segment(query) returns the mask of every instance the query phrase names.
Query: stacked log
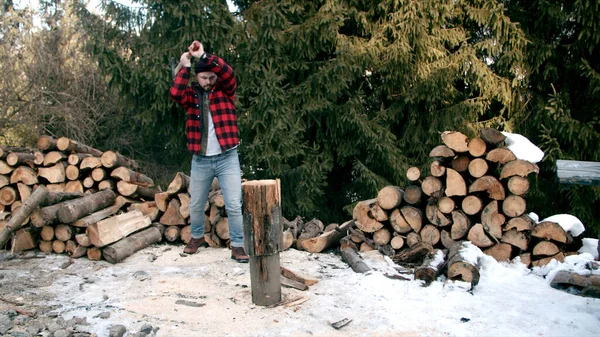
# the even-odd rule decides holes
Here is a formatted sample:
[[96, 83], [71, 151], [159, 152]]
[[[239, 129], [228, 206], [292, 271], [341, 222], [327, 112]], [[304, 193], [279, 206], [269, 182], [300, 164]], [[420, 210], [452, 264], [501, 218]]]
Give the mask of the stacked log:
[[58, 139], [48, 136], [41, 136], [38, 140], [37, 149], [6, 147], [0, 147], [0, 203], [2, 207], [0, 227], [8, 221], [15, 212], [39, 186], [45, 186], [49, 192], [47, 197], [24, 221], [20, 230], [16, 232], [8, 247], [14, 251], [38, 248], [43, 252], [66, 253], [73, 257], [86, 256], [98, 260], [101, 256], [101, 247], [94, 246], [89, 239], [89, 228], [106, 219], [136, 210], [142, 213], [142, 217], [153, 220], [151, 207], [147, 204], [154, 202], [154, 195], [158, 190], [152, 179], [136, 171], [139, 167], [137, 163], [113, 151], [102, 151], [64, 137]]
[[[190, 177], [182, 172], [178, 172], [173, 179], [165, 192], [160, 192], [155, 195], [155, 204], [159, 212], [158, 223], [165, 226], [163, 237], [166, 242], [174, 243], [178, 243], [182, 242], [187, 244], [191, 238], [190, 215], [190, 204], [191, 198], [189, 190]], [[204, 207], [205, 221], [205, 238], [210, 247], [225, 247], [229, 245], [229, 228], [227, 215], [223, 195], [217, 179], [215, 177], [211, 185], [207, 201]]]
[[[493, 129], [483, 129], [477, 137], [470, 139], [462, 133], [448, 131], [441, 134], [442, 143], [431, 150], [430, 155], [429, 171], [426, 175], [417, 167], [412, 167], [405, 172], [410, 185], [403, 188], [396, 186], [386, 186], [380, 190], [375, 198], [358, 202], [353, 211], [353, 220], [357, 227], [341, 240], [340, 249], [351, 247], [358, 251], [363, 251], [376, 249], [389, 256], [397, 263], [423, 268], [437, 250], [444, 250], [449, 260], [458, 256], [457, 250], [463, 249], [465, 240], [470, 242], [498, 261], [509, 261], [519, 256], [521, 261], [529, 266], [543, 266], [553, 259], [560, 261], [567, 255], [577, 251], [578, 247], [570, 247], [574, 239], [556, 223], [544, 222], [537, 224], [526, 215], [527, 206], [526, 197], [529, 190], [529, 178], [539, 171], [537, 165], [517, 158], [505, 145], [503, 133]], [[476, 266], [467, 267], [468, 262], [461, 261], [461, 272], [452, 271], [446, 266], [445, 271], [453, 273], [451, 279], [464, 278], [476, 285]], [[428, 275], [432, 273], [440, 269], [429, 268]]]

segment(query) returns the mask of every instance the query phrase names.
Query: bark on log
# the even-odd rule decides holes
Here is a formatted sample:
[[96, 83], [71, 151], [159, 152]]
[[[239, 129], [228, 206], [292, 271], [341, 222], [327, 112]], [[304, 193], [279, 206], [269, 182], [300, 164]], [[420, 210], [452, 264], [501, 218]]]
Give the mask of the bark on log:
[[451, 166], [452, 169], [458, 172], [466, 172], [468, 169], [471, 159], [465, 154], [459, 154], [454, 158], [452, 159]]
[[454, 280], [458, 280], [466, 282], [470, 282], [472, 287], [476, 286], [479, 282], [480, 276], [477, 262], [469, 261], [467, 256], [463, 255], [463, 250], [467, 250], [467, 243], [463, 241], [454, 245], [449, 251], [447, 264], [448, 268], [447, 274], [449, 279]]
[[189, 188], [190, 177], [186, 175], [182, 172], [177, 172], [175, 177], [169, 185], [166, 192], [171, 195], [181, 192], [186, 192]]
[[414, 275], [416, 280], [420, 280], [424, 281], [424, 285], [427, 286], [437, 279], [441, 273], [445, 264], [445, 255], [443, 251], [439, 249], [435, 249], [433, 254], [427, 256], [421, 265], [415, 269]]
[[26, 165], [33, 166], [35, 157], [33, 153], [10, 152], [7, 156], [6, 158], [6, 162], [9, 166]]
[[83, 217], [72, 223], [73, 227], [85, 228], [89, 227], [89, 226], [102, 220], [118, 212], [127, 202], [126, 198], [121, 196], [117, 196], [115, 200], [113, 205]]
[[117, 152], [111, 151], [105, 151], [100, 157], [103, 166], [107, 168], [114, 168], [122, 166], [133, 169], [138, 169], [139, 165], [133, 160], [129, 159]]
[[12, 233], [19, 229], [25, 219], [30, 216], [33, 210], [45, 199], [48, 194], [48, 190], [42, 185], [37, 188], [28, 200], [23, 203], [23, 206], [18, 209], [7, 223], [4, 229], [0, 233], [0, 247], [3, 247], [10, 237]]
[[362, 259], [358, 253], [354, 250], [350, 248], [343, 248], [340, 252], [343, 261], [344, 261], [357, 273], [365, 273], [371, 270]]
[[391, 210], [399, 206], [402, 202], [403, 196], [404, 191], [400, 187], [396, 186], [386, 186], [379, 191], [376, 199], [379, 206], [385, 210]]
[[150, 187], [154, 186], [154, 181], [147, 176], [141, 173], [132, 170], [126, 167], [122, 166], [114, 169], [111, 173], [111, 177], [117, 178], [117, 179], [137, 185], [145, 187]]
[[467, 235], [469, 231], [472, 226], [471, 221], [462, 211], [454, 211], [450, 214], [452, 214], [452, 220], [453, 218], [450, 234], [452, 240], [459, 240], [463, 238]]
[[303, 275], [295, 271], [291, 271], [291, 270], [282, 266], [280, 267], [281, 275], [286, 277], [287, 278], [306, 285], [307, 286], [311, 286], [317, 283], [318, 283], [318, 279], [313, 278], [306, 276]]
[[154, 200], [155, 195], [158, 191], [152, 187], [145, 187], [137, 185], [123, 181], [117, 181], [117, 188], [118, 192], [124, 196], [134, 198], [138, 198], [146, 200]]
[[441, 232], [440, 230], [440, 240], [444, 248], [450, 249], [457, 241], [453, 240], [450, 233], [446, 230], [442, 230]]
[[382, 228], [384, 225], [373, 218], [370, 212], [371, 205], [378, 201], [375, 199], [368, 199], [370, 200], [359, 201], [354, 208], [353, 213], [353, 219], [356, 220], [356, 225], [361, 231], [371, 233]]
[[351, 220], [346, 222], [339, 227], [334, 230], [324, 233], [316, 237], [305, 240], [302, 244], [304, 250], [310, 253], [318, 253], [322, 252], [328, 248], [332, 247], [337, 244], [340, 240], [348, 234], [348, 229], [356, 227], [355, 221]]
[[87, 153], [91, 154], [96, 157], [100, 157], [103, 152], [96, 149], [65, 137], [62, 137], [57, 140], [57, 148], [62, 151], [69, 152], [83, 153]]
[[312, 219], [312, 220], [304, 224], [304, 228], [302, 232], [299, 236], [296, 241], [296, 249], [302, 250], [304, 246], [303, 243], [305, 241], [318, 236], [323, 232], [324, 228], [324, 224], [320, 220], [316, 219]]
[[480, 137], [488, 144], [496, 146], [497, 145], [503, 142], [506, 138], [499, 130], [492, 128], [484, 128], [480, 130]]
[[57, 212], [57, 215], [60, 222], [65, 223], [71, 223], [98, 210], [105, 208], [114, 203], [117, 195], [111, 190], [104, 190], [99, 192], [80, 198], [63, 202]]
[[421, 264], [426, 256], [430, 254], [433, 254], [434, 250], [432, 246], [423, 242], [419, 242], [407, 249], [403, 250], [391, 257], [393, 261], [400, 264], [405, 263], [416, 263]]

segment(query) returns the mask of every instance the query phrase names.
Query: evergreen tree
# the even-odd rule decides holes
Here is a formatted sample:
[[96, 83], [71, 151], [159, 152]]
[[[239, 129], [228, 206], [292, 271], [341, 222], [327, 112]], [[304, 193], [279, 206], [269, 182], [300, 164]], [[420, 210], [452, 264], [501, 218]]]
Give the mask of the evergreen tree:
[[427, 165], [429, 150], [441, 142], [439, 133], [448, 130], [461, 130], [473, 134], [479, 127], [500, 125], [507, 117], [523, 72], [525, 37], [522, 31], [504, 15], [504, 7], [495, 1], [263, 1], [252, 3], [244, 13], [246, 39], [237, 44], [241, 63], [246, 65], [239, 73], [245, 161], [252, 164], [251, 177], [282, 177], [284, 212], [288, 215], [300, 214], [339, 220], [349, 217], [341, 209], [351, 210], [353, 202], [374, 197], [379, 189], [387, 184], [406, 185], [404, 174], [408, 167]]

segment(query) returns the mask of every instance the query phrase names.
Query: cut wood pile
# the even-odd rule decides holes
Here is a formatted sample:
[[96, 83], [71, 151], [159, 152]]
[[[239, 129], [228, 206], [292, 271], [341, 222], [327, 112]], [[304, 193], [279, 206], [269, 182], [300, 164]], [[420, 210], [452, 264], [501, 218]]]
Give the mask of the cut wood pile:
[[[415, 268], [415, 277], [430, 282], [443, 272], [451, 279], [460, 279], [476, 284], [479, 277], [476, 261], [471, 261], [460, 253], [468, 241], [499, 261], [508, 261], [518, 256], [523, 263], [529, 266], [543, 266], [553, 259], [563, 262], [565, 255], [574, 254], [582, 245], [557, 223], [551, 222], [536, 223], [526, 215], [527, 207], [526, 197], [530, 186], [530, 179], [539, 172], [537, 165], [516, 158], [512, 151], [505, 146], [505, 136], [496, 129], [481, 129], [478, 137], [470, 139], [460, 132], [444, 132], [441, 136], [442, 144], [432, 149], [430, 153], [431, 160], [426, 173], [417, 167], [408, 168], [406, 175], [411, 184], [403, 188], [398, 186], [386, 186], [379, 191], [375, 198], [358, 202], [353, 211], [353, 219], [340, 226], [332, 225], [325, 227], [318, 219], [302, 225], [300, 218], [284, 226], [289, 241], [294, 241], [296, 248], [316, 253], [337, 244], [351, 267], [353, 261], [360, 264], [360, 260], [352, 257], [357, 251], [378, 250], [396, 263]], [[365, 269], [358, 265], [357, 270]]]
[[[40, 136], [37, 149], [0, 147], [0, 231], [9, 237], [0, 243], [0, 248], [8, 248], [15, 252], [38, 247], [43, 252], [67, 253], [74, 257], [85, 256], [94, 260], [100, 259], [104, 252], [110, 252], [109, 245], [139, 230], [148, 229], [137, 234], [145, 233], [149, 230], [160, 239], [160, 226], [151, 226], [158, 216], [159, 211], [154, 201], [154, 195], [161, 190], [154, 185], [153, 180], [138, 171], [138, 164], [114, 151], [101, 151], [64, 137], [58, 139], [47, 136]], [[44, 196], [35, 201], [29, 200], [43, 186]], [[15, 224], [17, 215], [21, 215], [23, 220]], [[28, 209], [19, 211], [26, 203]], [[138, 250], [144, 244], [136, 243]]]

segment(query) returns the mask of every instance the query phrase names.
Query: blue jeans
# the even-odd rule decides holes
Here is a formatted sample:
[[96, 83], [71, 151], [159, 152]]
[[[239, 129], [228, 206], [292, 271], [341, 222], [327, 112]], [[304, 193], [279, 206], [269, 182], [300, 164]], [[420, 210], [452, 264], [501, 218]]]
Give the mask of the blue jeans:
[[205, 218], [204, 209], [210, 191], [210, 187], [214, 177], [218, 179], [223, 195], [228, 218], [230, 239], [230, 246], [235, 247], [244, 247], [243, 233], [241, 173], [237, 149], [233, 149], [219, 155], [213, 156], [202, 156], [194, 155], [192, 160], [189, 191], [191, 196], [190, 207], [191, 233], [192, 238], [202, 238], [204, 234]]

